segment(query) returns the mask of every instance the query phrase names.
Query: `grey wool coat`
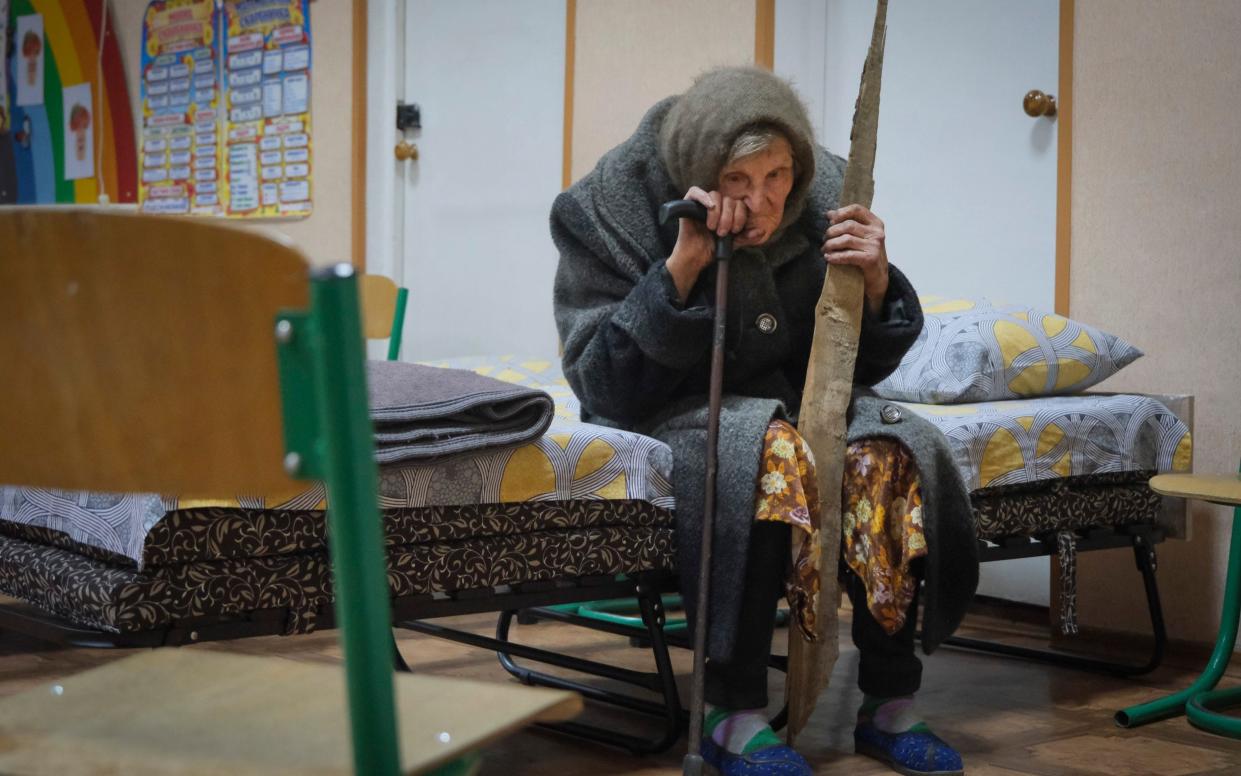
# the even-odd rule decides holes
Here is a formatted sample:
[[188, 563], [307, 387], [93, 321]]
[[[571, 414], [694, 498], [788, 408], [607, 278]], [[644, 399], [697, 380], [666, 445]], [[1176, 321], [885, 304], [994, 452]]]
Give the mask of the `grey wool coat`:
[[[714, 272], [706, 270], [683, 306], [664, 263], [676, 242], [677, 225], [659, 226], [656, 213], [660, 203], [684, 196], [684, 181], [673, 181], [660, 157], [660, 132], [677, 96], [654, 105], [631, 138], [604, 156], [593, 171], [556, 199], [551, 214], [551, 233], [560, 253], [554, 293], [556, 323], [564, 346], [563, 371], [582, 405], [584, 420], [631, 429], [666, 442], [673, 451], [679, 569], [686, 600], [694, 600], [699, 556], [703, 493]], [[759, 249], [739, 249], [730, 268], [724, 396], [720, 423], [718, 487], [710, 613], [709, 656], [727, 662], [739, 624], [740, 584], [745, 572], [760, 458], [767, 426], [774, 417], [796, 421], [814, 324], [814, 307], [824, 280], [825, 264], [819, 247], [842, 183], [843, 161], [806, 139], [814, 160], [799, 159], [798, 168], [816, 171], [799, 193], [795, 219]], [[924, 567], [924, 651], [930, 652], [959, 625], [977, 582], [977, 549], [967, 493], [939, 431], [907, 410], [894, 425], [880, 420], [881, 399], [858, 395], [851, 408], [849, 440], [877, 436], [897, 439], [914, 453], [921, 473], [928, 552]], [[863, 387], [874, 384], [893, 371], [920, 331], [923, 316], [914, 291], [899, 269], [890, 268], [890, 288], [880, 317], [865, 313], [854, 380]], [[775, 317], [775, 330], [765, 334], [755, 322], [761, 314]], [[795, 122], [779, 122], [786, 132], [797, 133]]]

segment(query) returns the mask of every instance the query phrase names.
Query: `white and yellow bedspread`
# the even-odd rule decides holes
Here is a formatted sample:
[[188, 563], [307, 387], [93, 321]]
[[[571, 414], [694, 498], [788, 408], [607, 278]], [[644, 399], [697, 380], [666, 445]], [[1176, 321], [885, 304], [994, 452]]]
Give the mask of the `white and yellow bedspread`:
[[[517, 356], [490, 356], [427, 362], [431, 365], [467, 369], [495, 378], [546, 390], [556, 401], [556, 419], [544, 436], [532, 443], [415, 464], [380, 468], [380, 508], [422, 507], [578, 499], [638, 500], [673, 509], [671, 451], [662, 443], [638, 434], [579, 422], [580, 407], [555, 361]], [[1158, 400], [1139, 396], [1086, 395], [954, 405], [904, 404], [933, 423], [947, 436], [957, 465], [970, 490], [1071, 476], [1124, 471], [1187, 471], [1193, 458], [1189, 428]], [[238, 506], [255, 509], [323, 509], [324, 487], [315, 483], [296, 493], [192, 501], [149, 494], [96, 494], [0, 486], [0, 520], [58, 529], [74, 540], [134, 558], [140, 558], [146, 533], [169, 511], [206, 506]]]
[[1128, 471], [1188, 471], [1192, 461], [1192, 441], [1189, 428], [1161, 402], [1149, 397], [1133, 395], [1086, 395], [948, 405], [902, 404], [932, 422], [948, 438], [957, 466], [970, 490], [1073, 476]]

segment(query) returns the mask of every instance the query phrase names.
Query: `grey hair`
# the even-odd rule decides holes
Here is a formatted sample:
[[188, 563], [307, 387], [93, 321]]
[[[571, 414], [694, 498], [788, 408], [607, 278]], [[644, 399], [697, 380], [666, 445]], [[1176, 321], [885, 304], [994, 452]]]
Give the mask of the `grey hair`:
[[[749, 125], [742, 130], [733, 141], [726, 158], [725, 165], [767, 150], [780, 138], [792, 145], [784, 131], [778, 125], [767, 123]], [[793, 170], [795, 176], [797, 171], [796, 159], [794, 159]]]

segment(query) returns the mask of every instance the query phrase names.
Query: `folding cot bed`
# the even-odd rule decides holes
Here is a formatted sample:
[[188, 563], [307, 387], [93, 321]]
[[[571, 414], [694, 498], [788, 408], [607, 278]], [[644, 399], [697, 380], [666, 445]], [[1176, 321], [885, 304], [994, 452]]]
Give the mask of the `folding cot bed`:
[[[531, 443], [424, 462], [380, 467], [380, 501], [386, 537], [394, 623], [495, 651], [506, 668], [528, 683], [572, 687], [591, 697], [663, 719], [661, 730], [644, 738], [570, 722], [568, 731], [641, 752], [671, 747], [684, 721], [666, 646], [683, 638], [665, 634], [662, 593], [676, 591], [671, 456], [665, 445], [644, 436], [578, 422], [577, 402], [551, 362], [510, 356], [438, 362], [548, 391], [556, 401], [556, 419], [545, 434]], [[321, 487], [286, 495], [206, 502], [149, 494], [106, 495], [0, 486], [0, 593], [17, 600], [0, 607], [0, 626], [58, 642], [94, 646], [162, 646], [260, 635], [297, 634], [334, 626]], [[1070, 603], [1074, 551], [1132, 546], [1144, 580], [1156, 641], [1155, 655], [1142, 667], [1076, 659], [1083, 666], [1127, 674], [1152, 669], [1165, 638], [1155, 578], [1154, 545], [1184, 530], [1183, 505], [1178, 513], [1145, 485], [1151, 473], [1187, 468], [1192, 405], [1187, 398], [1092, 395], [953, 406], [900, 405], [933, 420], [948, 437], [971, 493], [984, 561], [1058, 553]], [[519, 610], [633, 637], [653, 647], [656, 672], [638, 672], [517, 644], [509, 638], [510, 624]], [[544, 674], [518, 665], [515, 658], [526, 658], [639, 686], [660, 696], [657, 701]], [[638, 629], [554, 605], [636, 597], [641, 612]], [[439, 626], [435, 618], [476, 612], [501, 612], [495, 640]], [[1058, 654], [997, 647], [1032, 658]], [[961, 646], [988, 646], [958, 639]]]

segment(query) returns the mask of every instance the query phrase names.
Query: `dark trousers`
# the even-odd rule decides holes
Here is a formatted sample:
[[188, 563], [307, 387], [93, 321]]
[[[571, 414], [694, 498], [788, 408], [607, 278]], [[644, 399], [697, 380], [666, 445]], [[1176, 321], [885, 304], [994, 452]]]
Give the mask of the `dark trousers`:
[[[727, 664], [707, 660], [705, 680], [705, 699], [712, 705], [729, 709], [751, 709], [764, 707], [768, 704], [767, 673], [778, 600], [783, 594], [784, 581], [790, 564], [790, 526], [783, 523], [756, 523], [752, 530], [739, 621], [740, 625], [731, 660]], [[875, 620], [867, 607], [864, 585], [853, 573], [845, 572], [843, 583], [853, 606], [852, 639], [860, 654], [858, 686], [867, 695], [890, 697], [914, 694], [920, 687], [922, 665], [915, 653], [916, 596], [903, 629], [890, 637]]]

